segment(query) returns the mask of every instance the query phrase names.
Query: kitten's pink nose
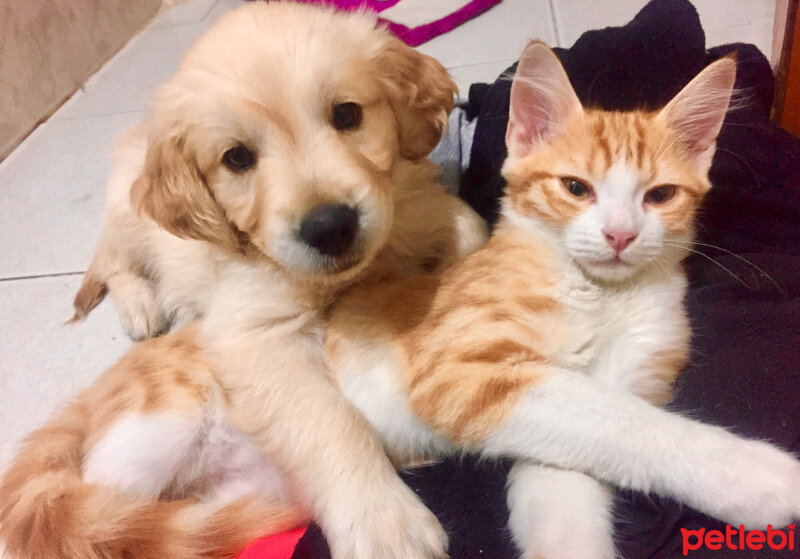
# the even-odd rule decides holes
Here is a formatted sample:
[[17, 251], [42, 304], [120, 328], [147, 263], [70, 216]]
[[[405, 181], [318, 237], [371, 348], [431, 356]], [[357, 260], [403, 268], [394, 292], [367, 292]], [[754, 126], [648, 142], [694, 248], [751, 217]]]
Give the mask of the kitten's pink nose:
[[606, 239], [610, 246], [614, 249], [616, 253], [620, 253], [626, 248], [635, 240], [637, 235], [631, 231], [603, 230]]

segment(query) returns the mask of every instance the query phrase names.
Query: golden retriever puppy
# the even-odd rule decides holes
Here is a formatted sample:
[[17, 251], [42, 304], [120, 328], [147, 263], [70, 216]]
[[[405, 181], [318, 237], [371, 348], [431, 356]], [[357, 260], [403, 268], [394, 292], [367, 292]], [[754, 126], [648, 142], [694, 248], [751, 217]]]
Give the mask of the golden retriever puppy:
[[442, 66], [381, 31], [370, 17], [284, 3], [252, 3], [225, 16], [189, 51], [175, 76], [160, 89], [145, 123], [125, 138], [118, 152], [101, 243], [76, 301], [77, 317], [85, 316], [109, 290], [132, 337], [147, 337], [165, 328], [170, 319], [202, 318], [177, 332], [138, 345], [50, 423], [33, 434], [0, 483], [0, 535], [10, 556], [46, 559], [231, 557], [253, 536], [285, 528], [310, 514], [322, 526], [336, 559], [420, 559], [446, 556], [446, 536], [435, 518], [397, 476], [371, 427], [344, 397], [329, 371], [322, 340], [324, 311], [342, 287], [366, 275], [385, 276], [435, 268], [482, 244], [486, 233], [476, 215], [434, 183], [435, 170], [423, 159], [438, 141], [455, 89]]
[[232, 264], [253, 265], [290, 278], [304, 294], [329, 294], [331, 284], [339, 285], [360, 275], [381, 249], [380, 268], [412, 273], [446, 265], [486, 239], [485, 227], [470, 208], [435, 182], [438, 169], [424, 158], [439, 141], [456, 88], [439, 63], [377, 29], [367, 15], [332, 15], [317, 9], [277, 3], [240, 10], [219, 23], [187, 55], [176, 77], [159, 91], [150, 119], [121, 140], [109, 189], [105, 221], [96, 253], [75, 301], [76, 319], [83, 319], [109, 290], [124, 328], [133, 339], [147, 338], [205, 313], [220, 280]]

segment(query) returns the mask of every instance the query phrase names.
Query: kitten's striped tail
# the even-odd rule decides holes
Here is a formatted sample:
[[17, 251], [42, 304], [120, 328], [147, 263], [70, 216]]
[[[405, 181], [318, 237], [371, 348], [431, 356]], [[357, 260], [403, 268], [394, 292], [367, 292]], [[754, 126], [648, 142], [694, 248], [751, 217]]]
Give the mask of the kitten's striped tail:
[[7, 470], [0, 482], [0, 536], [8, 556], [17, 559], [59, 559], [164, 558], [179, 559], [202, 558], [234, 558], [253, 538], [289, 529], [303, 521], [303, 513], [286, 505], [270, 504], [249, 498], [243, 498], [221, 508], [188, 500], [166, 501], [147, 500], [103, 486], [83, 483], [81, 471], [86, 420], [79, 404], [74, 404], [51, 423], [30, 435], [23, 450]]

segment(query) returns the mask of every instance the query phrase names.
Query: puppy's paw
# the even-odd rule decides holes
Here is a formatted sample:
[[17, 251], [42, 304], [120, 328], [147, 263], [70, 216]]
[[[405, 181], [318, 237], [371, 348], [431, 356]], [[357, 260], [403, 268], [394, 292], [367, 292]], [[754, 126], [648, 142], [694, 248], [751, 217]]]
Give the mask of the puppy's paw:
[[151, 282], [145, 278], [131, 273], [123, 273], [112, 276], [108, 281], [108, 287], [116, 306], [122, 327], [131, 339], [137, 341], [154, 336], [165, 331], [167, 327], [167, 322], [156, 302], [155, 292]]
[[447, 535], [436, 518], [413, 494], [404, 484], [402, 490], [397, 492], [392, 498], [388, 498], [365, 511], [366, 516], [355, 526], [340, 526], [338, 537], [329, 535], [329, 541], [333, 559], [443, 559], [447, 557]]

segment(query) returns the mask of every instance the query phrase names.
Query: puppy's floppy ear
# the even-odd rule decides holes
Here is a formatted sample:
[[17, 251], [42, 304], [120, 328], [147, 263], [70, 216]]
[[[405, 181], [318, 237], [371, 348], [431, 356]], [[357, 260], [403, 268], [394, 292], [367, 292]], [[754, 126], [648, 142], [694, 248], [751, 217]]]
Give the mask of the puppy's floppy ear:
[[454, 108], [454, 97], [457, 93], [457, 88], [445, 69], [438, 61], [414, 50], [395, 38], [390, 38], [382, 49], [378, 57], [378, 69], [397, 121], [399, 130], [400, 151], [402, 155], [410, 159], [418, 159], [427, 156], [439, 141], [449, 113]]
[[157, 131], [150, 136], [143, 170], [132, 186], [130, 195], [133, 208], [153, 219], [159, 226], [178, 237], [208, 241], [235, 251], [241, 250], [235, 232], [207, 186], [194, 157], [187, 146], [186, 135], [172, 131]]

